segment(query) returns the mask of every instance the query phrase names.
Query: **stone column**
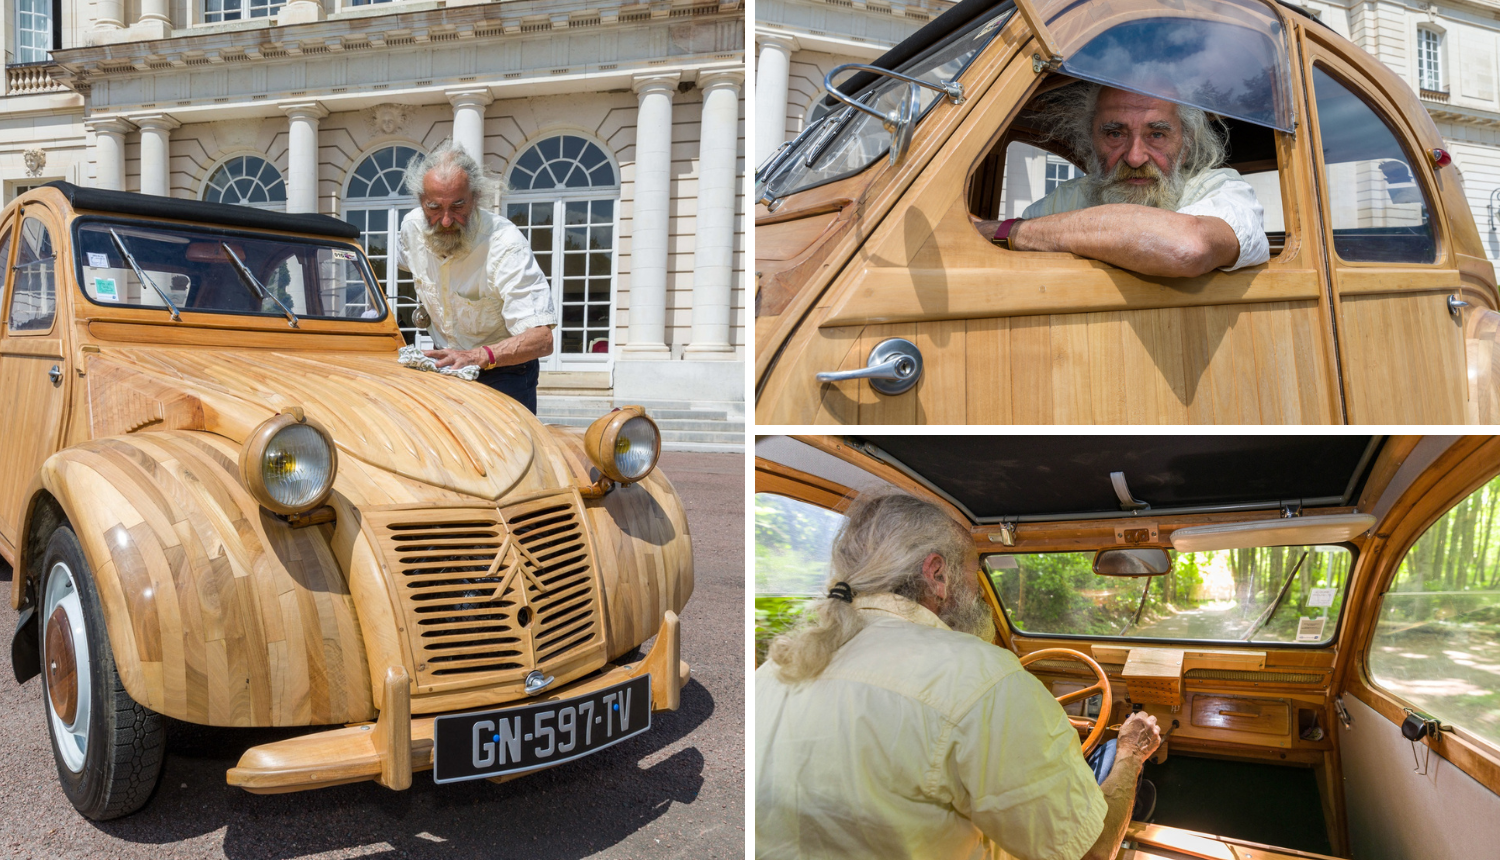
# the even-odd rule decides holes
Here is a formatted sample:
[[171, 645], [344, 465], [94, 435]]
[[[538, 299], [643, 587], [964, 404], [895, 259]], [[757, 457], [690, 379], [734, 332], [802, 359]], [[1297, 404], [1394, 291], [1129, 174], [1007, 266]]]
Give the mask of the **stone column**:
[[318, 173], [319, 163], [318, 142], [319, 120], [329, 114], [318, 102], [303, 102], [278, 105], [289, 117], [287, 189], [287, 213], [318, 213]]
[[786, 139], [786, 119], [790, 56], [798, 47], [796, 40], [788, 36], [758, 36], [760, 46], [755, 85], [756, 119], [755, 161], [757, 165], [770, 156]]
[[745, 76], [741, 69], [700, 72], [698, 83], [703, 92], [699, 164], [690, 344], [684, 350], [684, 359], [728, 359], [735, 354], [729, 340], [730, 325], [736, 192], [738, 183], [739, 92]]
[[110, 117], [86, 120], [85, 124], [94, 134], [94, 145], [93, 160], [96, 165], [95, 187], [107, 190], [123, 191], [125, 187], [125, 135], [134, 130], [135, 126], [122, 118]]
[[141, 139], [140, 156], [140, 193], [159, 196], [170, 196], [170, 132], [182, 124], [164, 113], [131, 117], [132, 121], [140, 128]]
[[124, 0], [96, 0], [96, 13], [91, 26], [97, 29], [114, 30], [122, 29], [125, 25], [124, 17]]
[[[493, 101], [493, 97], [487, 88], [450, 91], [446, 94], [454, 109], [453, 141], [477, 161], [483, 164], [484, 148], [484, 129], [485, 107]], [[492, 201], [484, 201], [487, 205]]]
[[636, 157], [632, 224], [631, 279], [627, 341], [621, 349], [622, 359], [668, 359], [671, 355], [665, 341], [672, 121], [672, 101], [679, 78], [678, 73], [637, 76], [633, 85], [639, 100], [635, 148]]
[[172, 33], [169, 0], [140, 0], [140, 14], [137, 22], [132, 29], [134, 36], [156, 39], [169, 38]]

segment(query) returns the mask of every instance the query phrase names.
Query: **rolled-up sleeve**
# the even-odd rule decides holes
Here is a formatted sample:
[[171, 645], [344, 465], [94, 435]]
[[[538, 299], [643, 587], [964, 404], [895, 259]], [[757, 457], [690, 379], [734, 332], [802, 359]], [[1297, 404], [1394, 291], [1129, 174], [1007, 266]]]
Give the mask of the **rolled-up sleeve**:
[[966, 796], [954, 797], [954, 805], [1002, 849], [1020, 860], [1079, 860], [1103, 831], [1106, 805], [1103, 794], [1081, 753], [1078, 737], [1060, 706], [1039, 681], [1022, 669], [1005, 676], [984, 694], [955, 726], [948, 766], [954, 769]]
[[1227, 179], [1205, 197], [1178, 210], [1182, 214], [1217, 217], [1228, 224], [1238, 239], [1240, 254], [1234, 265], [1222, 268], [1227, 271], [1265, 263], [1270, 259], [1269, 246], [1264, 230], [1264, 212], [1250, 184], [1240, 179]]
[[534, 327], [556, 325], [557, 321], [552, 299], [551, 287], [524, 238], [516, 228], [507, 224], [499, 228], [504, 234], [500, 241], [492, 242], [486, 268], [487, 286], [503, 304], [502, 314], [506, 329], [512, 337]]

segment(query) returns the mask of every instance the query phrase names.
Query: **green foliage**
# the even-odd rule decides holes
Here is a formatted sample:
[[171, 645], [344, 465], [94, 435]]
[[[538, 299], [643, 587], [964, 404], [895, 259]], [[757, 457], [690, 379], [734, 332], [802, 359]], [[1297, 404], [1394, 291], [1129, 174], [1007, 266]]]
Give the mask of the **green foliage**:
[[803, 611], [812, 598], [802, 597], [764, 597], [756, 596], [755, 601], [755, 664], [757, 668], [765, 661], [771, 640], [794, 627], [801, 619]]
[[778, 495], [758, 492], [755, 497], [755, 584], [757, 595], [820, 594], [826, 586], [833, 538], [844, 519], [841, 515]]

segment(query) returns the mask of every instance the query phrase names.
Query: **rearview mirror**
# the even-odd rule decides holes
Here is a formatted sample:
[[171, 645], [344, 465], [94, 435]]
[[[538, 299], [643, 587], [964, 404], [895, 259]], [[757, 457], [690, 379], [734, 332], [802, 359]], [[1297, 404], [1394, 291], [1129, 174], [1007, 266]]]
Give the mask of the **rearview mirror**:
[[1169, 573], [1172, 568], [1172, 560], [1165, 549], [1157, 548], [1140, 548], [1124, 549], [1113, 548], [1099, 550], [1096, 554], [1093, 563], [1093, 570], [1096, 575], [1123, 577], [1156, 576]]

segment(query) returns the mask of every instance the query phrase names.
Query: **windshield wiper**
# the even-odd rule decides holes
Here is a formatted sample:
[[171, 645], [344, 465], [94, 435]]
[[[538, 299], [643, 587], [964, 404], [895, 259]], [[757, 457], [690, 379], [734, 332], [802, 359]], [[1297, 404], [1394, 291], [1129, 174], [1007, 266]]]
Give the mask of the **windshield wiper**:
[[1284, 581], [1274, 601], [1256, 620], [1245, 634], [1241, 637], [1242, 641], [1250, 641], [1254, 635], [1265, 625], [1282, 603], [1289, 591], [1290, 585], [1307, 558], [1308, 552], [1304, 551], [1301, 557]]
[[227, 243], [221, 243], [242, 283], [248, 288], [260, 299], [268, 298], [280, 308], [289, 321], [289, 327], [299, 328], [298, 317], [272, 293], [261, 284], [238, 257]]
[[159, 286], [144, 272], [115, 229], [111, 228], [109, 232], [117, 249], [142, 283], [150, 286], [163, 300], [171, 311], [171, 320], [181, 322], [180, 312], [168, 293]]
[[[809, 168], [815, 167], [816, 163], [829, 149], [854, 117], [856, 109], [852, 107], [847, 107], [822, 135], [810, 145], [808, 154], [804, 162], [805, 166]], [[873, 102], [876, 93], [872, 91], [857, 99], [859, 102], [868, 104]], [[831, 112], [824, 116], [832, 116]]]

